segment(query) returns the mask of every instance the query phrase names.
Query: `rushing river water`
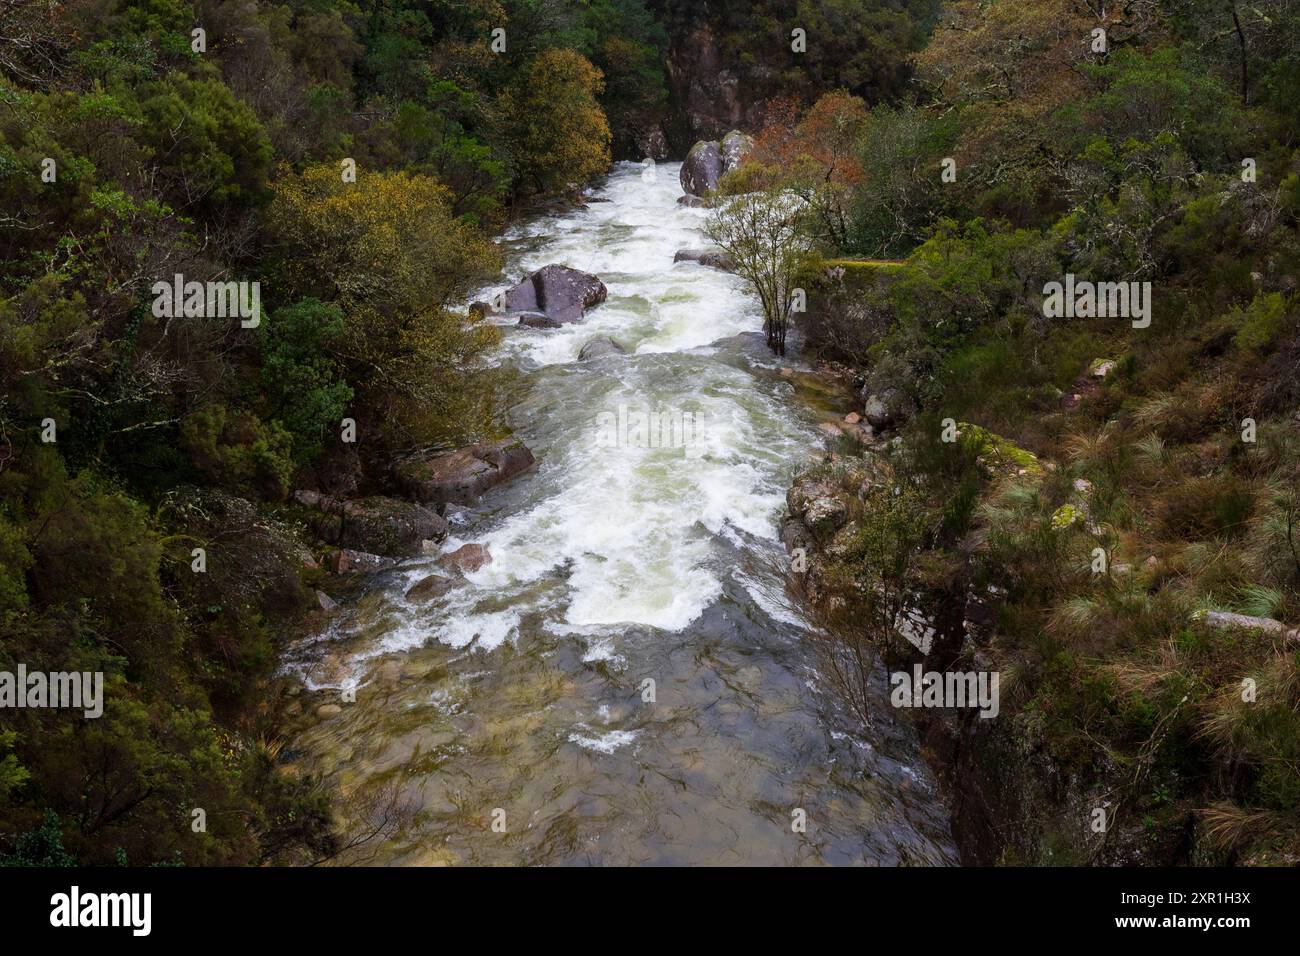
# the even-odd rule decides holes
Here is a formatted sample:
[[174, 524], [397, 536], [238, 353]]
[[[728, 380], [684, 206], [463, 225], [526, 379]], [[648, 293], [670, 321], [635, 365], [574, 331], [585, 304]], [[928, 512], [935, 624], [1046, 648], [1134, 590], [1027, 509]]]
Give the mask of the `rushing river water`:
[[[801, 401], [762, 342], [757, 303], [737, 277], [673, 257], [678, 248], [702, 246], [704, 211], [679, 206], [678, 165], [662, 163], [651, 180], [638, 165], [617, 166], [587, 209], [536, 219], [503, 238], [512, 279], [553, 261], [597, 273], [610, 296], [578, 323], [557, 330], [507, 329], [501, 359], [524, 372], [509, 423], [537, 456], [537, 467], [489, 493], [476, 508], [455, 510], [449, 550], [470, 541], [487, 543], [494, 560], [431, 605], [411, 605], [404, 591], [433, 569], [431, 556], [376, 577], [325, 633], [295, 648], [288, 665], [322, 703], [351, 687], [356, 697], [330, 718], [310, 717], [290, 749], [291, 762], [324, 776], [357, 810], [348, 828], [364, 834], [393, 799], [416, 813], [401, 831], [366, 843], [343, 862], [507, 864], [879, 864], [956, 862], [945, 812], [910, 728], [895, 722], [882, 688], [877, 726], [865, 732], [842, 713], [818, 677], [800, 617], [786, 606], [774, 567], [786, 559], [776, 531], [790, 477], [824, 448], [816, 409]], [[687, 429], [688, 447], [652, 447], [609, 428], [622, 415], [654, 412]], [[615, 338], [629, 353], [577, 362], [581, 345], [600, 334]], [[806, 833], [791, 828], [797, 808], [806, 813]]]

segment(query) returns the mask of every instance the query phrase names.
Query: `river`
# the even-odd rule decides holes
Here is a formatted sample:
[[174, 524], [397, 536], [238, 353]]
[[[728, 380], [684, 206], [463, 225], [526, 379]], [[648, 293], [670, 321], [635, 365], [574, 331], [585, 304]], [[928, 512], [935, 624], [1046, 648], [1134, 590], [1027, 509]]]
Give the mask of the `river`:
[[[414, 814], [399, 832], [383, 834], [343, 856], [342, 862], [377, 864], [949, 864], [957, 862], [945, 809], [910, 726], [894, 719], [881, 683], [880, 716], [866, 732], [844, 714], [819, 678], [799, 614], [786, 605], [776, 568], [787, 560], [776, 533], [791, 475], [825, 449], [816, 404], [798, 400], [786, 366], [801, 367], [797, 354], [778, 361], [763, 346], [757, 302], [737, 276], [672, 258], [678, 249], [706, 245], [700, 230], [707, 212], [679, 206], [678, 164], [619, 164], [596, 191], [588, 208], [538, 217], [502, 237], [511, 279], [554, 261], [600, 275], [609, 297], [578, 323], [555, 330], [506, 328], [500, 361], [520, 370], [508, 422], [538, 457], [536, 467], [489, 493], [475, 509], [453, 509], [451, 550], [468, 541], [487, 543], [494, 560], [436, 603], [413, 606], [403, 593], [433, 568], [431, 555], [374, 577], [324, 632], [292, 648], [286, 669], [321, 701], [354, 692], [338, 716], [310, 720], [286, 749], [286, 762], [318, 774], [355, 808], [348, 832], [364, 833], [394, 800]], [[608, 428], [621, 412], [666, 414], [694, 438], [684, 447], [652, 447]], [[615, 338], [629, 353], [577, 362], [582, 344], [601, 334]]]

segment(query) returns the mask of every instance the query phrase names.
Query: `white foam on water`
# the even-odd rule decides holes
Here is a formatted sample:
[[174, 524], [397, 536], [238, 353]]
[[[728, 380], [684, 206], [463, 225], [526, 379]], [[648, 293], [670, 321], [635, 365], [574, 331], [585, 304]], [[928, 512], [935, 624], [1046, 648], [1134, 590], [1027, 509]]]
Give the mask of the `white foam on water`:
[[621, 747], [631, 744], [638, 737], [639, 731], [612, 730], [592, 736], [578, 732], [570, 733], [568, 740], [586, 749], [606, 754], [611, 754]]
[[[502, 594], [566, 568], [569, 596], [563, 620], [573, 626], [637, 623], [674, 631], [684, 629], [720, 596], [725, 569], [717, 559], [713, 538], [735, 528], [755, 537], [774, 538], [776, 514], [784, 499], [783, 451], [806, 442], [804, 430], [774, 406], [747, 397], [748, 406], [740, 404], [732, 390], [753, 383], [743, 371], [697, 359], [696, 386], [664, 380], [662, 362], [616, 383], [562, 435], [568, 444], [550, 446], [546, 468], [535, 478], [540, 494], [528, 505], [483, 535], [495, 560], [468, 577], [475, 587]], [[702, 424], [701, 440], [690, 448], [599, 447], [600, 414], [645, 401], [639, 396], [655, 396], [650, 409], [689, 406]], [[699, 390], [699, 381], [707, 378], [708, 390]]]
[[[549, 331], [514, 327], [504, 345], [505, 355], [540, 365], [574, 362], [582, 346], [593, 337], [608, 335], [630, 352], [655, 353], [683, 351], [761, 326], [761, 311], [742, 278], [691, 262], [673, 262], [676, 251], [710, 245], [700, 230], [709, 213], [675, 204], [681, 193], [677, 164], [660, 164], [653, 181], [642, 180], [639, 165], [619, 164], [597, 196], [608, 200], [567, 214], [545, 217], [505, 235], [506, 248], [544, 237], [545, 243], [514, 258], [506, 272], [514, 281], [548, 264], [557, 263], [598, 275], [608, 288], [608, 301], [588, 311], [582, 321]], [[479, 291], [473, 298], [487, 301], [514, 282], [500, 282]], [[515, 327], [516, 319], [501, 317], [498, 324]]]
[[[661, 164], [654, 183], [642, 180], [639, 166], [621, 164], [598, 195], [611, 200], [514, 228], [505, 236], [510, 276], [521, 276], [553, 261], [598, 274], [609, 288], [609, 301], [589, 311], [582, 321], [557, 330], [508, 329], [498, 360], [535, 369], [527, 395], [512, 413], [512, 425], [538, 456], [539, 466], [511, 484], [511, 506], [466, 527], [459, 522], [443, 553], [470, 541], [486, 543], [493, 559], [444, 596], [426, 605], [411, 605], [395, 592], [393, 623], [360, 657], [411, 649], [433, 639], [458, 649], [490, 651], [517, 637], [525, 617], [536, 618], [547, 631], [577, 633], [587, 644], [584, 660], [618, 662], [617, 629], [634, 624], [680, 632], [720, 598], [735, 555], [719, 539], [744, 548], [755, 539], [773, 541], [792, 462], [802, 460], [819, 441], [786, 396], [720, 356], [709, 344], [762, 326], [757, 302], [737, 277], [690, 262], [672, 263], [676, 250], [709, 245], [699, 229], [707, 213], [678, 205], [678, 164]], [[688, 447], [608, 447], [608, 421], [622, 410], [693, 417], [699, 427]], [[633, 353], [577, 364], [576, 355], [586, 340], [608, 334]], [[431, 559], [400, 574], [402, 592], [423, 575], [438, 570]], [[745, 585], [778, 621], [786, 617], [748, 581]]]

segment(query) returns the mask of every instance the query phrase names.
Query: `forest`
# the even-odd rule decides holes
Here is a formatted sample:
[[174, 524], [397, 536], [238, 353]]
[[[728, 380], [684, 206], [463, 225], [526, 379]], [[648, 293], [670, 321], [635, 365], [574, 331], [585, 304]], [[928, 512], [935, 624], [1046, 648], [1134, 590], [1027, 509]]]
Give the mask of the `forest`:
[[[103, 715], [0, 708], [0, 864], [245, 865], [331, 861], [347, 846], [327, 784], [281, 770], [283, 701], [265, 692], [285, 640], [312, 623], [325, 570], [304, 546], [293, 491], [389, 494], [397, 456], [500, 438], [510, 374], [491, 361], [503, 332], [467, 299], [502, 271], [498, 236], [525, 215], [575, 202], [618, 161], [668, 161], [736, 127], [753, 136], [750, 153], [710, 191], [711, 237], [743, 259], [745, 242], [764, 244], [785, 270], [772, 287], [780, 324], [795, 323], [806, 351], [851, 370], [883, 448], [845, 435], [810, 481], [844, 505], [798, 590], [827, 626], [827, 654], [905, 660], [892, 587], [955, 611], [941, 653], [989, 662], [1003, 673], [1001, 718], [946, 763], [980, 785], [967, 824], [972, 855], [1002, 863], [1291, 863], [1300, 856], [1300, 640], [1300, 475], [1300, 8], [1287, 0], [741, 0], [719, 4], [671, 0], [0, 0], [0, 670], [103, 672]], [[1072, 276], [1150, 285], [1149, 328], [1111, 317], [1057, 317], [1044, 310], [1044, 283]], [[257, 289], [258, 316], [157, 309], [155, 284], [177, 278]], [[1086, 809], [1100, 801], [1117, 815], [1105, 841], [1089, 841]], [[894, 490], [857, 492], [874, 468], [888, 469]], [[1273, 622], [1278, 628], [1215, 626], [1226, 614]], [[985, 629], [973, 643], [960, 630], [976, 603]], [[807, 312], [789, 309], [794, 287], [807, 292]], [[850, 702], [859, 673], [838, 674]]]

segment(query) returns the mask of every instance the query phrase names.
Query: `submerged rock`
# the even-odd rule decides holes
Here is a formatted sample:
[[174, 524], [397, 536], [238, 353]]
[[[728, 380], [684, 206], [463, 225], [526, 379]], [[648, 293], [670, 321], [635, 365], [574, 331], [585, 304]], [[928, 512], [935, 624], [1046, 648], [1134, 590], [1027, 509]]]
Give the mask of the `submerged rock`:
[[489, 489], [527, 469], [535, 460], [530, 450], [521, 442], [511, 439], [479, 443], [449, 452], [407, 459], [394, 466], [394, 476], [400, 487], [418, 501], [426, 503], [473, 505]]
[[565, 323], [557, 319], [552, 318], [542, 313], [530, 312], [521, 314], [517, 323], [521, 326], [539, 329], [557, 329], [562, 327]]
[[443, 595], [457, 583], [455, 579], [444, 575], [430, 574], [413, 585], [406, 593], [406, 599], [422, 603], [433, 600]]
[[689, 261], [728, 272], [734, 272], [735, 268], [734, 262], [728, 254], [722, 250], [689, 248], [679, 250], [675, 253], [674, 262]]
[[505, 296], [505, 309], [512, 312], [541, 313], [550, 319], [562, 323], [578, 321], [587, 309], [605, 301], [607, 297], [607, 289], [597, 276], [559, 264], [550, 264], [538, 270], [508, 291]]
[[582, 361], [613, 354], [625, 354], [625, 349], [611, 338], [604, 336], [589, 340], [581, 349], [577, 358]]

